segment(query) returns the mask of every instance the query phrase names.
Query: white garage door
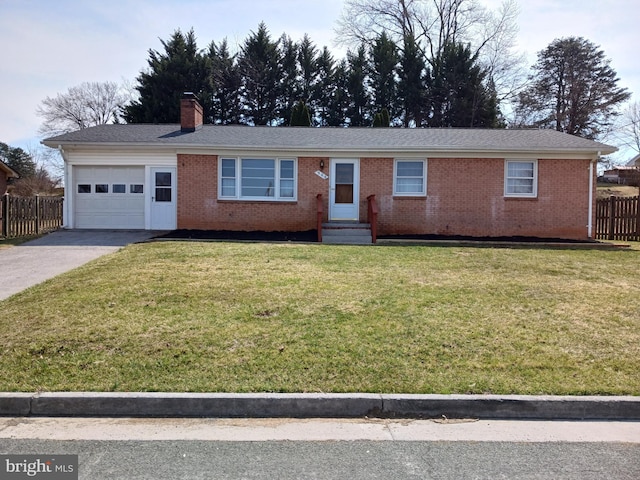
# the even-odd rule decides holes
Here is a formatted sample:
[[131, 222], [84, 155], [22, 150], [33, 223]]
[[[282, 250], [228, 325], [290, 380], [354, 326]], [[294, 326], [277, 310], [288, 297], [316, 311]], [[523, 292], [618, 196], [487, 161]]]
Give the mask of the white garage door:
[[140, 229], [145, 229], [144, 207], [145, 171], [144, 167], [103, 167], [75, 166], [73, 171], [74, 185], [74, 228]]

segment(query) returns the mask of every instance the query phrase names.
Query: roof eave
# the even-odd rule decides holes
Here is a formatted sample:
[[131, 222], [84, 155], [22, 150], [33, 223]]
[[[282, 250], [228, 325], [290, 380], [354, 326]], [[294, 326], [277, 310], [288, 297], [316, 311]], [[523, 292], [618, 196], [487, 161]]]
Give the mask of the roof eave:
[[4, 171], [9, 178], [19, 178], [19, 174], [14, 170], [10, 167], [4, 163], [0, 161], [0, 170]]
[[401, 147], [378, 147], [374, 148], [359, 146], [350, 147], [320, 146], [308, 147], [275, 145], [271, 146], [258, 145], [254, 146], [240, 145], [226, 145], [144, 142], [86, 142], [70, 141], [66, 142], [42, 140], [42, 144], [52, 148], [76, 148], [81, 147], [93, 149], [115, 148], [122, 149], [151, 149], [174, 150], [179, 152], [190, 151], [214, 151], [231, 154], [235, 152], [270, 152], [291, 154], [297, 156], [323, 156], [352, 155], [376, 157], [396, 156], [400, 154], [418, 154], [429, 156], [450, 157], [454, 154], [459, 154], [468, 157], [476, 156], [493, 157], [515, 156], [524, 154], [533, 155], [542, 155], [547, 158], [571, 156], [586, 156], [595, 158], [616, 152], [617, 148], [602, 144], [595, 148], [474, 148], [454, 146], [425, 147], [421, 146]]

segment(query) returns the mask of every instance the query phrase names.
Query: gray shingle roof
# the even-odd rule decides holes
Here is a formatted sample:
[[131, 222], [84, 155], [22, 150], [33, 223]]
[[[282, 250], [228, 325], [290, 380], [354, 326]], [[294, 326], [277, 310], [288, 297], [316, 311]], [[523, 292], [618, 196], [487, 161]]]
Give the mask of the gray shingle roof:
[[205, 125], [192, 133], [181, 133], [179, 125], [155, 125], [129, 124], [124, 125], [102, 125], [49, 138], [43, 141], [45, 145], [53, 147], [77, 144], [90, 145], [116, 145], [168, 147], [177, 148], [215, 148], [252, 150], [307, 151], [357, 151], [361, 152], [436, 151], [484, 152], [499, 151], [588, 153], [595, 154], [599, 152], [606, 154], [614, 152], [616, 147], [551, 130], [499, 129], [452, 129], [354, 128], [263, 127]]

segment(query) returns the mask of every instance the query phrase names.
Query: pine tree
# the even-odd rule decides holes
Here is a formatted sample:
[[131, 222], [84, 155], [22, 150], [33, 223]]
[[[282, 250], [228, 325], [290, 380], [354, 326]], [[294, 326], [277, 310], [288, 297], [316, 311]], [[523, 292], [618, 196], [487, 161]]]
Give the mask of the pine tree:
[[212, 91], [209, 74], [210, 67], [208, 58], [200, 54], [197, 47], [195, 34], [192, 29], [186, 35], [177, 29], [168, 41], [160, 40], [164, 48], [164, 54], [154, 50], [149, 50], [148, 71], [140, 74], [137, 79], [138, 84], [135, 88], [140, 94], [139, 99], [125, 106], [123, 110], [123, 117], [127, 123], [180, 123], [180, 98], [185, 91], [193, 92], [200, 100], [203, 106], [205, 117], [209, 117], [211, 106]]
[[294, 107], [292, 111], [290, 123], [291, 126], [311, 126], [311, 116], [308, 108], [306, 104], [301, 99]]
[[370, 99], [366, 87], [366, 74], [368, 67], [365, 45], [361, 45], [358, 49], [356, 53], [347, 52], [347, 60], [349, 68], [348, 77], [348, 89], [350, 105], [348, 110], [349, 126], [366, 126], [370, 121], [369, 111], [370, 103]]
[[412, 35], [408, 34], [404, 36], [403, 49], [398, 70], [399, 81], [398, 86], [398, 98], [402, 111], [402, 122], [405, 127], [415, 126], [416, 127], [421, 127], [426, 116], [426, 111], [427, 91], [425, 82], [426, 64], [422, 53], [415, 39]]
[[226, 38], [218, 47], [213, 41], [209, 47], [207, 55], [210, 61], [210, 79], [213, 91], [212, 106], [205, 123], [222, 124], [236, 124], [240, 123], [240, 90], [242, 81], [236, 61], [236, 56], [230, 54]]
[[37, 172], [37, 166], [32, 156], [21, 148], [17, 147], [12, 147], [0, 141], [0, 160], [20, 175], [20, 177], [33, 177]]
[[313, 86], [311, 97], [312, 109], [315, 114], [317, 123], [321, 126], [325, 126], [330, 125], [331, 107], [332, 102], [336, 95], [337, 88], [335, 73], [335, 62], [327, 47], [324, 47], [316, 61], [318, 75], [316, 84]]
[[389, 109], [394, 118], [396, 113], [397, 97], [397, 83], [396, 72], [399, 59], [395, 43], [383, 32], [376, 40], [370, 50], [369, 71], [369, 85], [371, 89], [373, 98], [373, 110], [380, 110], [384, 108]]
[[279, 88], [278, 101], [278, 115], [281, 120], [283, 125], [289, 125], [293, 108], [298, 97], [299, 88], [299, 72], [297, 56], [298, 56], [298, 45], [294, 42], [287, 35], [283, 35], [280, 39], [280, 54], [281, 60], [282, 76]]
[[297, 97], [308, 103], [312, 98], [312, 94], [317, 83], [318, 74], [317, 65], [317, 50], [313, 43], [305, 33], [298, 49], [298, 62], [300, 74], [300, 90]]
[[253, 125], [272, 125], [279, 122], [278, 101], [282, 73], [280, 52], [278, 48], [278, 43], [271, 40], [269, 33], [265, 24], [261, 22], [257, 32], [253, 33], [245, 40], [239, 60], [239, 67], [243, 79], [242, 96], [244, 111], [244, 122]]
[[373, 128], [385, 128], [390, 126], [390, 116], [388, 111], [386, 108], [379, 112], [374, 115], [373, 124]]
[[347, 61], [344, 59], [338, 63], [333, 72], [330, 83], [333, 86], [329, 97], [325, 116], [327, 126], [341, 127], [348, 126], [348, 113], [350, 108], [349, 85], [349, 74]]
[[496, 93], [485, 85], [486, 75], [477, 62], [477, 56], [471, 54], [469, 46], [453, 43], [449, 43], [444, 46], [439, 57], [435, 59], [428, 81], [430, 110], [429, 127], [482, 127], [489, 128], [499, 126]]

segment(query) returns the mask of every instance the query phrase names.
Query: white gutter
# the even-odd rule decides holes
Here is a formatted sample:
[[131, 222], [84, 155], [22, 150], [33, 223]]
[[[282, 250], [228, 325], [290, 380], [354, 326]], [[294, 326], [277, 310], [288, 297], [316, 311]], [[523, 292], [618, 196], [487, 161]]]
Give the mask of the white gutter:
[[588, 234], [588, 238], [592, 238], [593, 232], [593, 223], [592, 219], [593, 215], [593, 193], [594, 185], [593, 181], [594, 175], [594, 166], [597, 162], [600, 157], [601, 153], [599, 150], [597, 156], [591, 160], [589, 167], [589, 192], [588, 215], [588, 221], [587, 226]]

